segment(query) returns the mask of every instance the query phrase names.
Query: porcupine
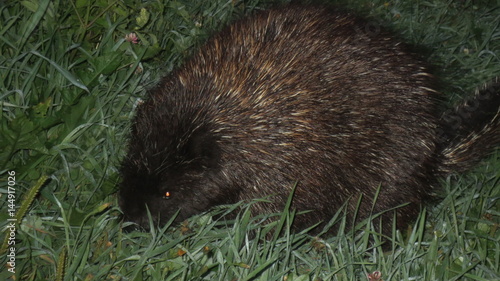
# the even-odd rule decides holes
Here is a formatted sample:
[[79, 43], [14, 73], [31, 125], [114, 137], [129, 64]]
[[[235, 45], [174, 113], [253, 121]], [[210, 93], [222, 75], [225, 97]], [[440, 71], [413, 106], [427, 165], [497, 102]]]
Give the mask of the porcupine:
[[259, 12], [231, 24], [213, 37], [179, 68], [168, 75], [152, 90], [144, 103], [139, 106], [131, 130], [128, 152], [122, 164], [123, 181], [119, 193], [119, 203], [126, 219], [148, 228], [147, 208], [157, 224], [163, 224], [179, 211], [175, 221], [180, 221], [218, 205], [270, 196], [270, 202], [258, 202], [251, 207], [254, 214], [280, 212], [295, 186], [292, 208], [299, 211], [312, 210], [295, 218], [293, 228], [300, 229], [319, 223], [327, 222], [346, 203], [348, 221], [352, 223], [354, 212], [360, 220], [375, 213], [396, 208], [383, 217], [382, 227], [390, 228], [394, 216], [398, 227], [402, 227], [417, 217], [421, 203], [429, 199], [440, 178], [450, 173], [465, 171], [500, 143], [499, 91], [498, 82], [478, 93], [466, 103], [440, 116], [440, 96], [435, 89], [436, 79], [428, 72], [428, 65], [385, 30], [374, 33], [366, 32], [368, 24], [366, 20], [332, 8], [289, 6]]

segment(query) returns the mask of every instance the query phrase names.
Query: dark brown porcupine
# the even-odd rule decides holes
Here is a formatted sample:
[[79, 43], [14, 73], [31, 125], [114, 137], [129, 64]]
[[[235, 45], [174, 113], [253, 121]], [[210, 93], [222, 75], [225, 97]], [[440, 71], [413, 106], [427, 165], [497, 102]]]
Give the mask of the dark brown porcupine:
[[[158, 224], [165, 223], [178, 211], [177, 222], [217, 205], [270, 196], [272, 203], [258, 203], [253, 206], [253, 213], [281, 212], [293, 187], [297, 183], [292, 208], [312, 211], [295, 218], [294, 227], [300, 229], [319, 222], [327, 222], [346, 203], [351, 221], [360, 198], [358, 218], [407, 204], [395, 211], [398, 226], [403, 226], [417, 216], [420, 204], [428, 198], [438, 177], [450, 172], [467, 168], [500, 142], [500, 125], [497, 102], [494, 112], [475, 124], [457, 123], [456, 118], [473, 118], [459, 113], [468, 106], [462, 106], [440, 118], [438, 111], [438, 94], [433, 89], [434, 79], [427, 71], [425, 64], [408, 51], [405, 46], [383, 31], [371, 33], [368, 22], [353, 16], [329, 9], [293, 6], [262, 11], [234, 23], [213, 37], [181, 67], [163, 79], [139, 108], [132, 127], [128, 152], [122, 167], [123, 182], [119, 194], [120, 205], [126, 219], [148, 227], [147, 207]], [[489, 100], [500, 101], [497, 86], [491, 88]], [[388, 228], [395, 213], [389, 212], [382, 222]], [[372, 205], [378, 189], [381, 189], [374, 209]], [[466, 111], [472, 115], [477, 111]]]

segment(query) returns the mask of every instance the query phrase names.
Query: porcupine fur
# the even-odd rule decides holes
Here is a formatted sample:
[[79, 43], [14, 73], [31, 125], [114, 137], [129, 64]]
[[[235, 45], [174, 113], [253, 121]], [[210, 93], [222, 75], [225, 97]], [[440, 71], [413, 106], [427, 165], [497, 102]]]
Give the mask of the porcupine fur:
[[[152, 90], [144, 103], [139, 106], [132, 126], [127, 155], [122, 164], [123, 181], [119, 193], [119, 202], [126, 219], [148, 228], [147, 207], [156, 223], [163, 224], [179, 211], [175, 221], [180, 221], [218, 205], [270, 196], [271, 202], [253, 204], [253, 214], [280, 212], [296, 183], [292, 209], [313, 211], [296, 217], [293, 226], [302, 229], [318, 222], [327, 222], [346, 203], [350, 222], [360, 200], [357, 219], [366, 218], [371, 214], [409, 204], [394, 210], [398, 228], [404, 226], [418, 215], [421, 203], [428, 199], [439, 178], [453, 172], [466, 170], [500, 143], [499, 98], [498, 84], [493, 84], [470, 100], [481, 105], [494, 104], [489, 114], [471, 109], [466, 104], [448, 112], [441, 118], [439, 111], [439, 95], [434, 89], [435, 81], [426, 64], [384, 30], [374, 33], [367, 32], [368, 21], [329, 8], [290, 6], [262, 11], [233, 23], [214, 36], [196, 53], [180, 67], [167, 76]], [[388, 212], [383, 219], [383, 228], [390, 228], [394, 212]], [[371, 205], [380, 188], [375, 208]]]

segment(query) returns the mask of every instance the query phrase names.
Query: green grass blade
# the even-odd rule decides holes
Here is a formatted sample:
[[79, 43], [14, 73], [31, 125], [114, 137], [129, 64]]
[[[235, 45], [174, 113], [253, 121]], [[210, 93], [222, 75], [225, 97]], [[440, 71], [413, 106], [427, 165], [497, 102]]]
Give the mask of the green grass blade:
[[87, 92], [89, 92], [89, 90], [85, 85], [78, 81], [78, 79], [72, 74], [68, 71], [52, 60], [48, 58], [36, 51], [31, 51], [31, 53], [47, 61], [48, 62], [55, 68], [67, 79], [75, 86]]
[[26, 43], [26, 42], [39, 23], [40, 21], [43, 17], [50, 3], [50, 0], [43, 0], [39, 2], [39, 3], [37, 11], [34, 14], [23, 33], [19, 47], [18, 52], [20, 52]]

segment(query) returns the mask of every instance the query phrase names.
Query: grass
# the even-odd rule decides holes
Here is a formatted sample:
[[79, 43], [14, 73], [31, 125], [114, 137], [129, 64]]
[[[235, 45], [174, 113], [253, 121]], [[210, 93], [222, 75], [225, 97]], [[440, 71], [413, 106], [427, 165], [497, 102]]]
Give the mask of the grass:
[[[342, 216], [339, 212], [339, 234], [325, 240], [289, 231], [287, 222], [296, 214], [287, 209], [276, 223], [268, 224], [265, 216], [250, 218], [246, 206], [235, 221], [219, 221], [208, 215], [197, 216], [180, 226], [168, 225], [150, 232], [123, 232], [115, 193], [119, 177], [117, 171], [124, 149], [128, 126], [137, 102], [158, 78], [175, 67], [211, 33], [233, 19], [270, 3], [258, 0], [240, 1], [216, 0], [207, 1], [73, 0], [30, 0], [26, 1], [3, 1], [0, 10], [0, 95], [2, 114], [0, 121], [0, 185], [1, 199], [0, 226], [5, 229], [8, 212], [8, 171], [15, 171], [15, 203], [21, 223], [17, 224], [15, 274], [2, 267], [0, 278], [7, 280], [370, 280], [377, 280], [373, 272], [380, 271], [383, 280], [500, 280], [500, 162], [498, 152], [467, 175], [456, 175], [443, 182], [442, 198], [424, 210], [414, 226], [401, 233], [394, 230], [389, 249], [379, 247], [379, 237], [366, 222], [356, 227], [365, 231], [343, 231]], [[397, 1], [331, 1], [346, 6], [399, 33], [403, 40], [416, 46], [436, 67], [436, 74], [443, 80], [443, 92], [452, 100], [465, 95], [481, 84], [500, 74], [500, 1], [473, 0]], [[135, 44], [124, 39], [133, 31], [140, 42]], [[7, 253], [2, 251], [2, 264], [7, 264]], [[237, 206], [228, 206], [215, 212], [225, 212]], [[38, 181], [45, 176], [50, 178], [43, 185]], [[283, 235], [271, 236], [280, 231]]]

